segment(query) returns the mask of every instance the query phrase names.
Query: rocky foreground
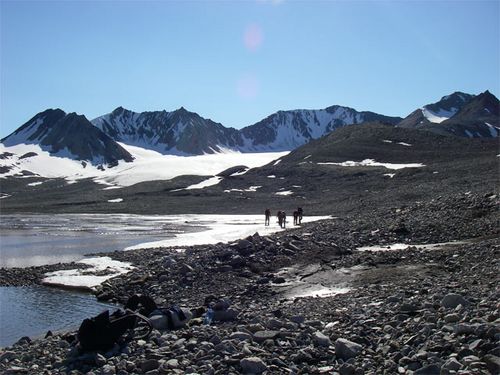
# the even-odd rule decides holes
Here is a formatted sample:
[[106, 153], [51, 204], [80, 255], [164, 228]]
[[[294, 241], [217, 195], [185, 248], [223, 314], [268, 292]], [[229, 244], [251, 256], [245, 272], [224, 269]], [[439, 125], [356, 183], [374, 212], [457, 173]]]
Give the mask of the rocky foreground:
[[[79, 353], [72, 332], [34, 341], [24, 339], [0, 353], [0, 372], [39, 374], [64, 373], [81, 374], [340, 374], [498, 374], [500, 370], [500, 314], [498, 278], [500, 248], [498, 215], [499, 199], [494, 193], [481, 195], [466, 193], [382, 211], [369, 210], [362, 216], [350, 216], [309, 224], [268, 237], [254, 236], [229, 244], [187, 247], [181, 253], [170, 249], [154, 249], [112, 253], [112, 258], [133, 262], [137, 269], [105, 283], [96, 293], [98, 299], [123, 302], [134, 293], [150, 294], [160, 305], [202, 306], [208, 296], [228, 298], [238, 315], [233, 320], [205, 325], [197, 318], [187, 327], [173, 331], [154, 331], [148, 339], [123, 342], [108, 353]], [[2, 279], [5, 285], [16, 276], [18, 285], [39, 280], [42, 271], [34, 268], [19, 276], [16, 270], [3, 270]], [[452, 242], [438, 246], [411, 246], [407, 249], [391, 251], [358, 251], [361, 246], [403, 243], [414, 245]], [[322, 298], [313, 298], [314, 293], [327, 295]]]

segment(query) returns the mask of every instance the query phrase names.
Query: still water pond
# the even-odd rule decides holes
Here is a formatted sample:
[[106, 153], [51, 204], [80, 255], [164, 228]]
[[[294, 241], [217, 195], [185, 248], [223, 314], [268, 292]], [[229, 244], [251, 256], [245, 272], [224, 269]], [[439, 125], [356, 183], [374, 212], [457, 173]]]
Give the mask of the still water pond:
[[34, 286], [32, 287], [0, 287], [0, 347], [11, 345], [24, 335], [33, 338], [45, 335], [48, 330], [56, 331], [60, 330], [77, 329], [81, 321], [86, 318], [95, 315], [104, 310], [116, 308], [115, 306], [98, 302], [92, 295], [66, 291], [45, 287]]
[[167, 239], [182, 233], [202, 230], [199, 223], [190, 222], [178, 216], [111, 214], [70, 214], [66, 215], [0, 215], [0, 267], [22, 267], [37, 266], [46, 264], [65, 263], [82, 259], [85, 254], [97, 252], [109, 252], [142, 243]]
[[[101, 215], [0, 215], [0, 268], [26, 267], [68, 262], [81, 260], [85, 254], [99, 252], [109, 252], [146, 242], [169, 239], [181, 233], [203, 230], [201, 224], [190, 222], [184, 218], [168, 216], [157, 216], [105, 214]], [[59, 290], [46, 287], [0, 287], [0, 347], [11, 345], [23, 336], [36, 337], [44, 334], [49, 330], [62, 330], [77, 327], [83, 319], [97, 314], [110, 306], [97, 302], [92, 295]]]

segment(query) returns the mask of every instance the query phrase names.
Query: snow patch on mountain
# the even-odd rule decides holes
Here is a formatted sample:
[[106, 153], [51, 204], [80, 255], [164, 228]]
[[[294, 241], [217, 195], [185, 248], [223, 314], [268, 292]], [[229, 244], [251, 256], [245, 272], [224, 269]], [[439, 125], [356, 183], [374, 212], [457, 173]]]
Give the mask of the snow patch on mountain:
[[458, 112], [458, 108], [451, 108], [450, 110], [440, 109], [438, 110], [440, 111], [433, 111], [425, 107], [421, 109], [424, 116], [427, 120], [433, 123], [440, 123], [446, 120], [447, 120], [453, 116]]
[[485, 121], [485, 125], [487, 125], [491, 135], [491, 137], [499, 137], [500, 133], [500, 128], [494, 126], [486, 122]]

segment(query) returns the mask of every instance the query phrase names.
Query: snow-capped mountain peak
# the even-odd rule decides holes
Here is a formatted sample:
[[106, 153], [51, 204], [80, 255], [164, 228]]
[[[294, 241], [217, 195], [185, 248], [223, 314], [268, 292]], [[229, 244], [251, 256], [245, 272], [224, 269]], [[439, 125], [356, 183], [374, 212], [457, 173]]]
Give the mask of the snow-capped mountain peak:
[[132, 156], [112, 139], [90, 123], [83, 115], [79, 115], [73, 112], [68, 114], [59, 109], [49, 109], [36, 115], [13, 133], [0, 141], [7, 147], [23, 144], [30, 145], [39, 145], [43, 151], [47, 151], [52, 155], [66, 157], [89, 162], [93, 164], [116, 164], [119, 160], [132, 161]]

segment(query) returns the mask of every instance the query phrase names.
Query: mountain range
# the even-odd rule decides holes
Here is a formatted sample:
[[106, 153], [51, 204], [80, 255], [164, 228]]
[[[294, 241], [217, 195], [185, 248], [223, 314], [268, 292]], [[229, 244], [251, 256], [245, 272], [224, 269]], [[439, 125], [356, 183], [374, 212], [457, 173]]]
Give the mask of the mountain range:
[[371, 112], [359, 111], [348, 107], [336, 105], [317, 110], [297, 110], [279, 111], [254, 124], [238, 130], [230, 128], [182, 108], [170, 112], [160, 111], [138, 113], [119, 107], [110, 113], [89, 121], [85, 116], [65, 112], [59, 109], [49, 109], [36, 115], [18, 129], [0, 141], [7, 147], [22, 144], [35, 144], [51, 154], [88, 162], [92, 164], [113, 166], [120, 160], [131, 162], [134, 158], [120, 143], [156, 151], [162, 154], [185, 155], [209, 154], [229, 150], [244, 152], [269, 152], [292, 150], [343, 126], [377, 121], [398, 127], [419, 129], [441, 134], [465, 137], [498, 137], [500, 127], [498, 99], [487, 90], [479, 95], [474, 95], [458, 92], [443, 97], [438, 102], [426, 105], [416, 110], [405, 118], [387, 116]]

